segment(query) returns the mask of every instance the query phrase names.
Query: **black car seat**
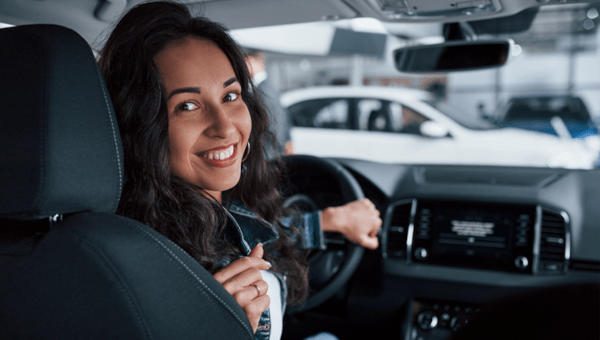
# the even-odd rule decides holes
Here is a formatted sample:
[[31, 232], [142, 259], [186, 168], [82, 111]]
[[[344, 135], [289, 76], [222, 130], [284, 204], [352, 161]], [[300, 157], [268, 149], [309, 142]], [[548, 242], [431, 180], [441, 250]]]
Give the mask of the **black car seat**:
[[382, 131], [393, 132], [394, 130], [393, 125], [391, 119], [391, 114], [389, 111], [389, 104], [382, 103], [382, 107], [378, 109], [375, 109], [370, 112], [368, 120], [368, 131]]
[[114, 113], [102, 78], [90, 47], [78, 34], [69, 29], [52, 25], [30, 25], [0, 30], [0, 212], [0, 339], [236, 339], [253, 338], [249, 322], [238, 304], [210, 274], [178, 246], [146, 225], [115, 214], [123, 182], [123, 157]]

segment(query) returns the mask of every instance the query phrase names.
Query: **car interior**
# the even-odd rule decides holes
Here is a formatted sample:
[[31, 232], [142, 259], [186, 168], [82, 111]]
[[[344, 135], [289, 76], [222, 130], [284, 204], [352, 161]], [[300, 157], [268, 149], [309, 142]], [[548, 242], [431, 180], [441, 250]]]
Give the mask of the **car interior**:
[[[123, 183], [123, 154], [115, 114], [94, 57], [117, 19], [141, 0], [3, 0], [0, 6], [0, 84], [0, 193], [0, 339], [253, 339], [250, 323], [233, 297], [203, 267], [177, 245], [147, 225], [116, 214]], [[309, 256], [311, 294], [302, 306], [287, 306], [282, 339], [303, 339], [325, 331], [341, 339], [600, 339], [600, 169], [436, 164], [379, 163], [360, 159], [296, 155], [283, 157], [290, 181], [280, 184], [287, 204], [309, 212], [367, 197], [376, 205], [383, 221], [377, 250], [367, 250], [334, 233], [327, 233], [327, 250], [313, 251]], [[374, 18], [397, 34], [412, 25], [438, 24], [445, 41], [430, 43], [404, 37], [405, 44], [385, 57], [402, 74], [433, 74], [501, 69], [515, 58], [512, 34], [527, 32], [537, 14], [547, 9], [568, 11], [572, 26], [579, 20], [600, 47], [598, 0], [301, 0], [180, 0], [196, 12], [235, 30], [318, 22], [332, 25], [353, 18]], [[600, 68], [587, 71], [599, 77], [584, 86], [588, 97], [600, 98]], [[368, 128], [389, 130], [389, 122], [373, 109]], [[588, 106], [591, 117], [600, 117], [600, 104]], [[587, 13], [587, 17], [575, 19], [574, 13]], [[593, 57], [600, 61], [600, 48]]]

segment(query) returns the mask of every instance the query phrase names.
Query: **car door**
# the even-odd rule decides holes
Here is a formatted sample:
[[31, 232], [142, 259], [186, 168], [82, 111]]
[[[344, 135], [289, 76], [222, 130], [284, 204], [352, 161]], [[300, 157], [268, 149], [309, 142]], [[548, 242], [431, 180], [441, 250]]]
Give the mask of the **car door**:
[[359, 126], [361, 131], [368, 131], [368, 138], [365, 138], [363, 147], [369, 156], [378, 160], [394, 163], [435, 163], [444, 164], [456, 162], [458, 153], [456, 141], [450, 134], [434, 137], [423, 133], [424, 124], [428, 125], [438, 124], [443, 126], [443, 122], [438, 122], [427, 116], [423, 112], [419, 112], [404, 104], [399, 102], [375, 99], [362, 99], [357, 102], [359, 117]]
[[370, 98], [329, 98], [309, 100], [292, 105], [289, 109], [294, 127], [291, 132], [296, 152], [300, 154], [308, 154], [324, 157], [354, 158], [389, 163], [451, 163], [456, 161], [457, 155], [456, 143], [450, 135], [442, 137], [426, 137], [419, 131], [422, 124], [430, 119], [405, 105], [385, 100]]
[[354, 100], [350, 98], [321, 98], [319, 99], [311, 99], [299, 102], [289, 107], [288, 110], [293, 126], [290, 132], [295, 151], [299, 154], [306, 154], [324, 157], [350, 157], [354, 148], [352, 144], [348, 146], [348, 141], [355, 131], [352, 131], [355, 126], [352, 112], [354, 111]]

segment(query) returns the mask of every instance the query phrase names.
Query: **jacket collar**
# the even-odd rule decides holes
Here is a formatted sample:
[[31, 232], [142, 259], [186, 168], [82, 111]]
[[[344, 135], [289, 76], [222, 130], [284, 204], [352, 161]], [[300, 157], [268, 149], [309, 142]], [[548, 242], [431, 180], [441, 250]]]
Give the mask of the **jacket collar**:
[[279, 237], [279, 233], [272, 224], [262, 219], [243, 205], [242, 203], [236, 200], [229, 202], [225, 202], [224, 206], [226, 207], [225, 211], [231, 221], [237, 232], [241, 238], [240, 250], [246, 254], [243, 255], [249, 255], [250, 251], [259, 243], [265, 244], [276, 241]]

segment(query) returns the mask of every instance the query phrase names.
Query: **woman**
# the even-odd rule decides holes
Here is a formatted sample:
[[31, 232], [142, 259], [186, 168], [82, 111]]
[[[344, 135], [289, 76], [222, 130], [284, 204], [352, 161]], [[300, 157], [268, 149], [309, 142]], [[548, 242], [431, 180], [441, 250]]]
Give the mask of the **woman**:
[[282, 315], [286, 302], [300, 304], [308, 293], [306, 260], [297, 247], [314, 248], [323, 245], [322, 231], [340, 231], [353, 241], [370, 248], [378, 247], [376, 235], [381, 223], [378, 212], [369, 200], [360, 200], [347, 205], [305, 215], [297, 229], [278, 223], [284, 216], [281, 197], [276, 187], [281, 170], [279, 165], [265, 161], [265, 149], [270, 139], [267, 116], [252, 87], [242, 51], [222, 26], [202, 18], [193, 18], [185, 6], [169, 2], [156, 2], [137, 5], [119, 21], [100, 54], [99, 62], [117, 115], [124, 148], [126, 178], [118, 213], [148, 224], [172, 240], [208, 269], [243, 308], [258, 339], [277, 338], [281, 335]]

